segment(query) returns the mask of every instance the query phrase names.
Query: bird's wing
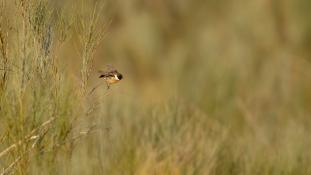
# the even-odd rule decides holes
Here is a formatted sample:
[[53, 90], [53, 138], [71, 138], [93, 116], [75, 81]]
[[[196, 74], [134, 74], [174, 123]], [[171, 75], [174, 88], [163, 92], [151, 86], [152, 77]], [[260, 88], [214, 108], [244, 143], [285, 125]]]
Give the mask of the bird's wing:
[[108, 77], [114, 76], [114, 75], [118, 73], [118, 72], [111, 64], [107, 64], [106, 67], [106, 71], [99, 70], [98, 73], [100, 74], [99, 78]]
[[110, 71], [100, 71], [102, 70], [98, 71], [100, 74], [99, 78], [107, 77], [111, 77], [115, 76], [116, 73], [117, 75], [117, 71], [116, 70]]

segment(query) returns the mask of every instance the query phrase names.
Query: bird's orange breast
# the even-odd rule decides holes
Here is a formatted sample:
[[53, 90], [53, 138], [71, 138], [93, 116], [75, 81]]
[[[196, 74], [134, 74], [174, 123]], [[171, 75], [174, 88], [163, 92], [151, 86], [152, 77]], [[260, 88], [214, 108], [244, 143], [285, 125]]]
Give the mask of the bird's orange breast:
[[106, 79], [107, 83], [112, 84], [119, 82], [120, 81], [114, 78], [108, 78], [110, 79]]

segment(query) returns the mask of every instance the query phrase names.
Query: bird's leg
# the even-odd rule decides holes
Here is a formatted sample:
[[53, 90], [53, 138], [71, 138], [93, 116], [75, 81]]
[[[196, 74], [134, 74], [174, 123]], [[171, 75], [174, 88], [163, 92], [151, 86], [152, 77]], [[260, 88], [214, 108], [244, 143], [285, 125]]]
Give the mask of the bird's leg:
[[107, 88], [108, 91], [110, 87], [110, 86], [108, 82], [106, 82]]

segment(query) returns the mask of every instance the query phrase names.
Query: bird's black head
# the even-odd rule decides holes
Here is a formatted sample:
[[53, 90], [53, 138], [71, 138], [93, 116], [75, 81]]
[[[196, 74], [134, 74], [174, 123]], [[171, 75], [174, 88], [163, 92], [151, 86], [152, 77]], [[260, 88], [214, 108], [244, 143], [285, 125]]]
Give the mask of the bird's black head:
[[123, 79], [123, 78], [122, 74], [118, 74], [117, 76], [119, 80]]

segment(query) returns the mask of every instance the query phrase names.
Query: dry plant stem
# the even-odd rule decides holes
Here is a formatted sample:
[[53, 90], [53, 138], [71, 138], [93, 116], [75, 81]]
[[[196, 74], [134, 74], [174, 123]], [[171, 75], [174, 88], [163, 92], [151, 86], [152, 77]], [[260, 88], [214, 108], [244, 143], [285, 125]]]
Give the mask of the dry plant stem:
[[10, 172], [20, 160], [21, 160], [22, 156], [20, 156], [14, 160], [8, 167], [4, 169], [0, 175], [6, 175], [10, 173]]
[[101, 83], [100, 83], [94, 87], [88, 94], [89, 96], [92, 95], [93, 92], [101, 85], [103, 84]]
[[[43, 123], [38, 127], [32, 130], [25, 138], [26, 142], [36, 139], [36, 137], [33, 137], [38, 135], [33, 135], [41, 129], [43, 128], [54, 121], [55, 119], [55, 117], [54, 117], [52, 118], [51, 118], [45, 122]], [[0, 153], [0, 158], [2, 157], [11, 151], [19, 145], [23, 143], [23, 140], [22, 140], [18, 141], [19, 142], [13, 144], [4, 150]]]
[[[89, 16], [87, 15], [83, 17], [82, 18], [79, 25], [80, 37], [80, 42], [82, 45], [82, 67], [81, 72], [82, 86], [82, 90], [83, 94], [87, 95], [87, 86], [90, 75], [91, 69], [92, 71], [91, 65], [93, 61], [94, 57], [94, 54], [99, 44], [102, 40], [104, 35], [104, 31], [102, 30], [100, 22], [99, 22], [102, 10], [103, 10], [103, 6], [98, 6], [97, 2], [92, 9], [92, 14]], [[84, 11], [83, 8], [82, 11]], [[89, 13], [84, 13], [87, 14]]]
[[2, 143], [7, 137], [7, 135], [6, 134], [2, 134], [1, 138], [0, 139], [0, 143]]
[[[94, 112], [96, 108], [98, 108], [99, 105], [103, 103], [104, 102], [99, 102], [97, 103], [96, 103], [89, 108], [86, 113], [86, 116], [88, 116], [93, 112]], [[109, 90], [108, 88], [106, 92], [104, 95], [104, 96], [108, 95], [110, 91]]]
[[[17, 164], [27, 152], [31, 151], [29, 150], [25, 152], [20, 156], [18, 157], [5, 169], [4, 169], [0, 175], [5, 175], [10, 173], [10, 172]], [[45, 137], [43, 136], [47, 133], [47, 129], [41, 136], [37, 135], [34, 135], [30, 137], [31, 140], [35, 140], [36, 141], [32, 144], [31, 149], [33, 149], [38, 142], [39, 139], [43, 137]]]
[[97, 125], [95, 124], [93, 125], [92, 126], [88, 128], [84, 131], [79, 132], [79, 134], [73, 138], [72, 137], [71, 141], [73, 144], [77, 142], [77, 141], [83, 137], [85, 137], [92, 133], [93, 132], [95, 132], [97, 128]]
[[[1, 67], [2, 65], [1, 69], [3, 72], [0, 83], [0, 88], [3, 90], [5, 88], [7, 81], [8, 77], [8, 69], [9, 71], [8, 63], [7, 46], [7, 38], [8, 36], [4, 34], [1, 24], [0, 25], [0, 50], [2, 59], [1, 63], [2, 63]], [[0, 24], [2, 21], [3, 20], [0, 20]]]
[[[80, 133], [69, 141], [74, 144], [79, 141], [82, 137], [85, 137], [95, 131], [97, 125], [95, 124], [88, 128], [84, 131], [78, 132]], [[9, 173], [17, 164], [20, 160], [21, 160], [22, 156], [26, 154], [26, 152], [21, 156], [20, 156], [13, 161], [8, 167], [4, 169], [0, 175], [5, 175]], [[31, 147], [33, 150], [38, 142], [38, 140], [45, 136], [46, 132], [47, 134], [48, 129], [47, 129], [40, 135], [31, 135], [28, 141], [33, 140], [35, 140]], [[45, 122], [39, 127], [35, 129], [37, 130], [35, 132], [39, 130], [41, 128], [55, 120], [49, 120]], [[17, 146], [17, 144], [13, 144], [15, 145], [11, 145], [2, 156], [7, 153], [11, 150]], [[58, 147], [59, 147], [64, 144], [58, 144], [53, 148]], [[17, 143], [20, 144], [22, 143]]]
[[[68, 141], [69, 142], [74, 144], [79, 141], [82, 137], [86, 137], [98, 130], [97, 125], [95, 124], [93, 125], [85, 130], [86, 131], [81, 131], [77, 134], [78, 135], [72, 138]], [[58, 148], [62, 146], [67, 143], [67, 142], [60, 142], [62, 143], [55, 144], [52, 149]], [[38, 153], [45, 153], [53, 151], [51, 150], [43, 150]]]

